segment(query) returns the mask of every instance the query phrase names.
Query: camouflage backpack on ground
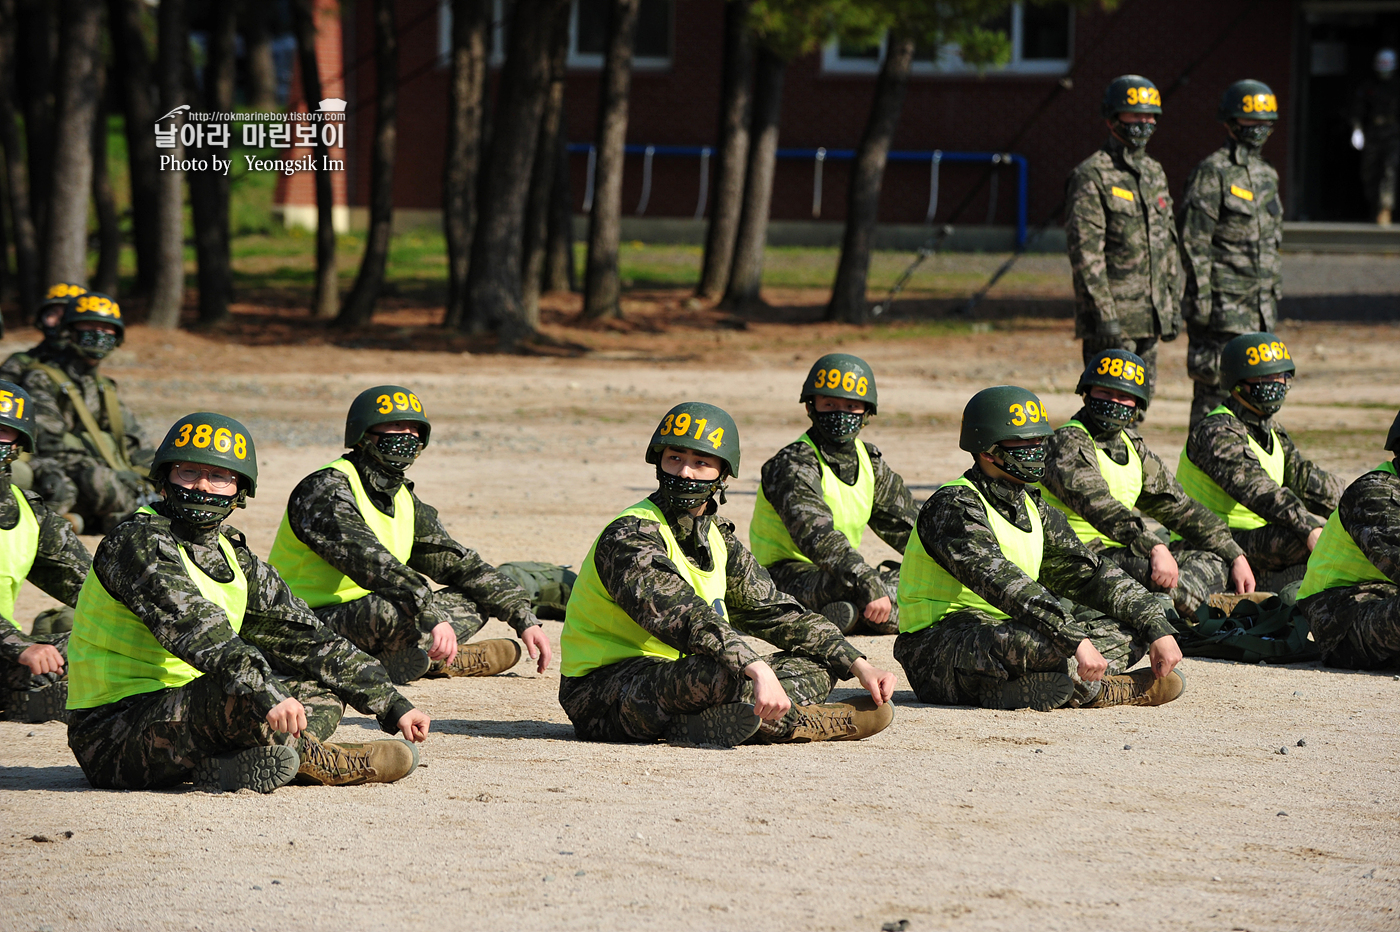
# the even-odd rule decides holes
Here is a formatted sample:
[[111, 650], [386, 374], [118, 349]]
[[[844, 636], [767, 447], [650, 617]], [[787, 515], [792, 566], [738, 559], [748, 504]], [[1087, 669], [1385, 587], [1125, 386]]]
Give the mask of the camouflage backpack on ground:
[[496, 568], [522, 586], [530, 600], [532, 609], [538, 618], [550, 620], [562, 620], [565, 615], [565, 609], [577, 576], [569, 567], [534, 561], [518, 561], [501, 564]]
[[1308, 622], [1296, 604], [1300, 580], [1284, 587], [1276, 596], [1261, 603], [1246, 600], [1238, 603], [1228, 616], [1208, 605], [1202, 605], [1193, 620], [1171, 617], [1178, 630], [1177, 640], [1185, 656], [1223, 659], [1246, 663], [1287, 664], [1318, 660], [1321, 654], [1311, 637]]

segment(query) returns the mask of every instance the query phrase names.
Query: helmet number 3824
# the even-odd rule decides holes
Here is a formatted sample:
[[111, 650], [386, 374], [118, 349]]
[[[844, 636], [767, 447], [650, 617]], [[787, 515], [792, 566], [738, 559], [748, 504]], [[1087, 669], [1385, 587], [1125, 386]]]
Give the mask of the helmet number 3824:
[[181, 427], [180, 431], [173, 444], [177, 448], [192, 446], [199, 449], [213, 448], [216, 452], [223, 453], [232, 452], [237, 459], [247, 459], [247, 439], [244, 434], [232, 431], [227, 427], [214, 428], [209, 424], [205, 423], [195, 424], [187, 421]]

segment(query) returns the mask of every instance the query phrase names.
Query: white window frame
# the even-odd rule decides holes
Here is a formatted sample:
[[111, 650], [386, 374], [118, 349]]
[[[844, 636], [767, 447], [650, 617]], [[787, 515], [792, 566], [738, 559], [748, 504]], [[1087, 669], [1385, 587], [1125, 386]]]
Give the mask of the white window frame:
[[[450, 0], [439, 0], [438, 21], [438, 50], [437, 67], [446, 69], [450, 64], [452, 45], [452, 12]], [[493, 0], [489, 61], [489, 67], [498, 67], [503, 64], [505, 56], [503, 18], [503, 0]]]
[[[581, 53], [577, 51], [578, 39], [578, 0], [571, 0], [569, 27], [569, 48], [566, 66], [571, 69], [582, 70], [602, 70], [605, 55], [598, 53]], [[667, 0], [671, 6], [670, 30], [669, 43], [670, 51], [667, 56], [633, 56], [633, 71], [659, 71], [671, 69], [675, 46], [675, 23], [676, 5], [674, 0]]]
[[[988, 67], [985, 73], [1019, 75], [1062, 75], [1069, 71], [1071, 58], [1023, 60], [1023, 2], [1015, 2], [1011, 7], [1011, 58], [1005, 65]], [[879, 55], [876, 59], [840, 57], [839, 41], [833, 39], [824, 46], [822, 54], [822, 72], [834, 74], [876, 74], [882, 66], [887, 49], [888, 35], [881, 38]], [[957, 45], [949, 43], [941, 48], [938, 60], [916, 59], [912, 64], [910, 74], [932, 76], [955, 76], [977, 73], [977, 67], [962, 62]], [[1066, 14], [1069, 18], [1069, 47], [1072, 53], [1074, 38], [1074, 12], [1071, 8]]]

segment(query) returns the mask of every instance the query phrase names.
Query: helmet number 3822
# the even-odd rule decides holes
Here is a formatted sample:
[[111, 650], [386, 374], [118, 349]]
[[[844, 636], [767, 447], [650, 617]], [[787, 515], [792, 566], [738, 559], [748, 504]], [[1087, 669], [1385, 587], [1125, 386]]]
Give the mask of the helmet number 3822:
[[173, 444], [177, 448], [191, 446], [201, 450], [211, 448], [220, 453], [231, 453], [239, 460], [246, 459], [248, 451], [247, 446], [247, 438], [240, 432], [235, 432], [226, 427], [215, 428], [206, 423], [196, 424], [187, 421], [181, 427], [180, 431]]
[[857, 395], [863, 397], [868, 393], [869, 387], [868, 378], [853, 371], [848, 371], [843, 375], [839, 369], [833, 368], [828, 370], [822, 370], [818, 372], [813, 383], [815, 389], [827, 389], [834, 390], [838, 389], [848, 392], [853, 392]]
[[662, 436], [673, 435], [681, 438], [688, 435], [692, 426], [695, 428], [693, 436], [695, 440], [706, 439], [716, 451], [722, 447], [724, 432], [723, 427], [716, 428], [707, 435], [705, 433], [708, 423], [706, 418], [692, 419], [690, 414], [684, 411], [677, 414], [668, 414], [662, 423], [659, 433]]

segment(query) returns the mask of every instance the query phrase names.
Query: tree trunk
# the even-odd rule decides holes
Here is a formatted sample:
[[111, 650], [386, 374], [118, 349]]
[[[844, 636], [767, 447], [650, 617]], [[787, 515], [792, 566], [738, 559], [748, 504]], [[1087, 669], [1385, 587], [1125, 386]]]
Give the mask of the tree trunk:
[[750, 149], [742, 209], [732, 265], [723, 305], [731, 309], [746, 310], [759, 301], [777, 151], [785, 62], [765, 47], [758, 51], [755, 79]]
[[92, 129], [92, 197], [98, 220], [99, 255], [96, 272], [92, 281], [93, 290], [115, 296], [117, 291], [120, 253], [122, 242], [119, 217], [110, 180], [108, 164], [108, 138], [110, 103], [110, 67], [104, 62], [98, 69], [96, 94], [98, 105]]
[[[149, 305], [148, 322], [155, 329], [173, 329], [179, 326], [184, 287], [182, 184], [184, 172], [169, 169], [158, 172], [158, 212], [159, 250], [155, 284]], [[184, 0], [162, 0], [158, 12], [158, 55], [157, 64], [160, 113], [165, 114], [184, 103], [185, 87], [184, 75], [188, 48], [188, 30]], [[184, 159], [184, 150], [177, 137], [176, 147], [168, 153], [177, 160]], [[169, 117], [178, 129], [184, 122], [183, 115]]]
[[124, 119], [131, 191], [132, 235], [137, 264], [136, 293], [147, 298], [153, 294], [161, 250], [160, 242], [158, 157], [152, 126], [159, 115], [151, 96], [152, 68], [141, 24], [144, 16], [145, 0], [108, 0], [109, 27], [114, 58], [114, 79], [120, 90]]
[[268, 18], [272, 5], [263, 0], [241, 0], [236, 14], [243, 25], [247, 62], [249, 105], [254, 112], [272, 112], [279, 109], [276, 94], [276, 74], [269, 33]]
[[447, 327], [460, 327], [465, 315], [467, 281], [477, 209], [477, 175], [482, 151], [483, 105], [487, 75], [488, 41], [492, 11], [492, 0], [453, 0], [451, 70], [448, 88], [447, 140], [443, 184], [443, 217], [448, 256], [448, 298], [443, 324]]
[[30, 209], [30, 198], [26, 156], [15, 119], [15, 38], [17, 33], [15, 0], [0, 0], [0, 146], [4, 153], [6, 168], [6, 191], [9, 203], [12, 235], [15, 245], [18, 296], [21, 306], [27, 312], [38, 305], [41, 296], [37, 239]]
[[531, 330], [537, 329], [539, 321], [539, 300], [544, 281], [553, 190], [557, 182], [558, 151], [564, 138], [562, 122], [569, 34], [570, 7], [562, 4], [556, 13], [550, 43], [549, 82], [541, 123], [527, 207], [522, 266], [522, 316]]
[[886, 56], [878, 78], [869, 116], [857, 153], [848, 189], [847, 211], [841, 256], [831, 299], [825, 314], [825, 319], [865, 325], [869, 319], [866, 292], [872, 244], [876, 228], [883, 175], [905, 96], [915, 43], [912, 37], [891, 35], [888, 43]]
[[369, 323], [383, 282], [392, 228], [394, 164], [395, 160], [398, 77], [398, 49], [393, 0], [374, 0], [376, 84], [376, 116], [370, 180], [370, 225], [360, 268], [353, 287], [336, 322], [342, 329], [354, 329]]
[[754, 54], [754, 40], [746, 24], [751, 0], [734, 0], [726, 4], [725, 35], [718, 152], [710, 222], [708, 226], [698, 296], [717, 299], [725, 293], [732, 264], [744, 191], [749, 145], [750, 85]]
[[87, 239], [88, 210], [92, 187], [92, 136], [97, 107], [97, 73], [99, 66], [102, 21], [100, 0], [64, 0], [62, 8], [62, 34], [58, 75], [58, 100], [49, 222], [45, 247], [45, 266], [49, 279], [87, 282]]
[[[232, 159], [232, 149], [211, 146], [199, 149], [196, 157], [210, 162], [211, 168], [190, 175], [190, 188], [198, 269], [199, 304], [199, 322], [201, 326], [215, 326], [228, 320], [232, 290], [230, 244], [229, 176], [226, 171], [213, 167], [214, 161]], [[205, 110], [222, 113], [233, 109], [237, 38], [235, 8], [229, 2], [213, 5], [203, 88], [192, 88], [192, 96]]]
[[621, 317], [619, 258], [621, 203], [629, 97], [639, 0], [611, 0], [607, 48], [600, 82], [600, 102], [596, 136], [597, 158], [585, 273], [583, 314], [584, 318]]
[[[326, 164], [328, 150], [318, 132], [316, 145], [313, 151], [316, 165], [315, 180], [317, 211], [316, 252], [316, 278], [313, 306], [313, 316], [324, 319], [333, 319], [339, 314], [335, 248], [336, 240], [333, 225], [333, 195], [331, 174]], [[296, 36], [305, 104], [308, 109], [316, 105], [323, 98], [316, 54], [316, 25], [314, 19], [314, 0], [293, 0], [291, 5]]]
[[[32, 219], [40, 250], [45, 249], [48, 242], [48, 214], [54, 177], [54, 146], [56, 95], [55, 67], [59, 38], [59, 4], [50, 0], [29, 0], [19, 4], [15, 81], [24, 112], [24, 137], [26, 144], [29, 175], [29, 214]], [[48, 275], [42, 266], [47, 256], [40, 253], [40, 281], [48, 280]]]
[[566, 114], [561, 112], [560, 125], [555, 158], [555, 182], [551, 194], [543, 288], [547, 292], [568, 292], [578, 290], [576, 266], [574, 258], [573, 211]]
[[474, 236], [467, 288], [468, 314], [464, 322], [469, 332], [480, 333], [496, 327], [501, 348], [511, 350], [534, 334], [522, 313], [521, 267], [525, 214], [541, 118], [549, 85], [549, 50], [555, 11], [569, 0], [517, 0], [511, 8], [506, 61], [502, 69], [491, 142], [483, 170], [490, 183], [482, 185], [478, 220]]

